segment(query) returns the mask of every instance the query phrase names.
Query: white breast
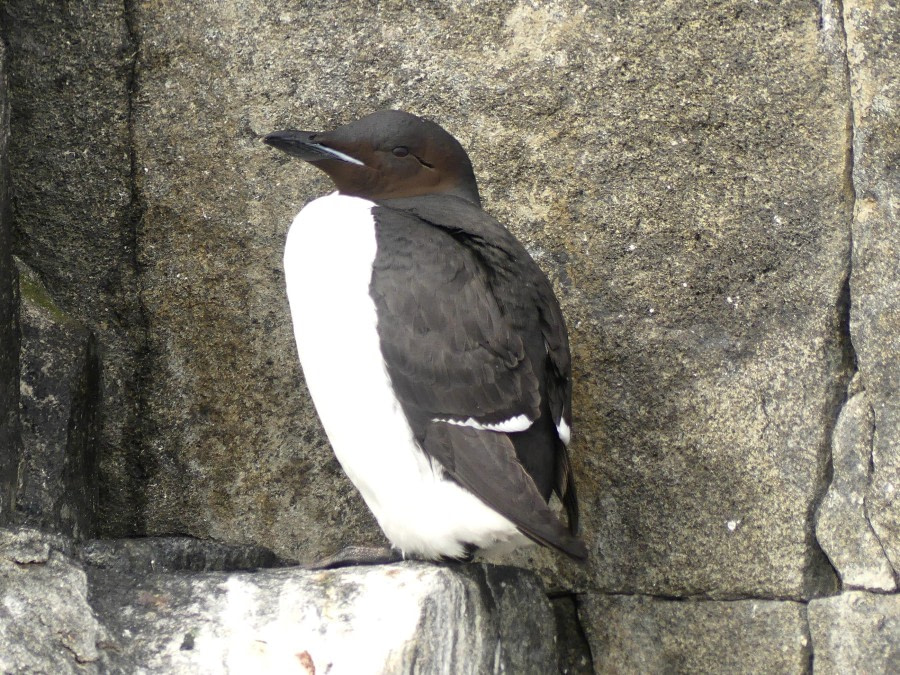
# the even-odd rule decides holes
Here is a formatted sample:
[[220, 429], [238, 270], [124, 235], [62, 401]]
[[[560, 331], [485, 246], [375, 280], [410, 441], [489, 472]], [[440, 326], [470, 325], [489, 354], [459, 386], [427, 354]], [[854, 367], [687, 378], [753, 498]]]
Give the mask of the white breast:
[[462, 555], [464, 543], [472, 543], [481, 548], [524, 544], [529, 542], [510, 522], [454, 483], [444, 479], [442, 468], [427, 457], [418, 446], [393, 391], [381, 354], [375, 304], [368, 292], [377, 248], [371, 201], [335, 193], [311, 202], [296, 216], [288, 236], [284, 260], [287, 289], [298, 350], [308, 388], [338, 460], [367, 503], [392, 544], [404, 552], [431, 558]]

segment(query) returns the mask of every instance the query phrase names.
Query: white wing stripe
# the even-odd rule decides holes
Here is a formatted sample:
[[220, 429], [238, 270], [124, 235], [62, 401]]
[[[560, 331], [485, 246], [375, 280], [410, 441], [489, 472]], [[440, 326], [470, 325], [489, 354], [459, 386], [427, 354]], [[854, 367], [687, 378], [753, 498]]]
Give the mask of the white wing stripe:
[[470, 417], [466, 420], [462, 420], [446, 418], [434, 418], [432, 422], [442, 422], [459, 426], [465, 426], [473, 428], [477, 430], [486, 430], [507, 433], [511, 433], [525, 431], [532, 425], [533, 421], [523, 414], [520, 414], [503, 421], [496, 423], [482, 423]]
[[569, 445], [571, 436], [571, 430], [565, 419], [561, 418], [559, 422], [556, 426], [560, 440], [567, 446]]

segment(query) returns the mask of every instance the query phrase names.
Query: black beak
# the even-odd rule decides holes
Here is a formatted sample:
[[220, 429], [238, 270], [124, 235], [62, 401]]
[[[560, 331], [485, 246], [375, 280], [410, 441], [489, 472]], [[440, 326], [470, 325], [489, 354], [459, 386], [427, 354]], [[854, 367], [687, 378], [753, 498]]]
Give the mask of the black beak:
[[316, 137], [321, 135], [317, 132], [311, 132], [291, 130], [283, 130], [270, 133], [263, 138], [264, 143], [308, 162], [315, 162], [323, 160], [336, 160], [364, 166], [364, 163], [344, 153], [326, 146], [315, 141]]

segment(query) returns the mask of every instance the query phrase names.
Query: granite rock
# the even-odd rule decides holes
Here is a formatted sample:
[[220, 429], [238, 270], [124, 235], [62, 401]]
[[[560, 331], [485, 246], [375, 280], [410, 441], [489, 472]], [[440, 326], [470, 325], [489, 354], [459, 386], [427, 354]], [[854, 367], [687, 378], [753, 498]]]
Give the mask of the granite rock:
[[95, 532], [99, 482], [97, 449], [99, 432], [97, 419], [100, 402], [100, 366], [95, 339], [88, 329], [59, 309], [32, 270], [19, 261], [18, 270], [21, 303], [20, 312], [20, 386], [19, 409], [22, 460], [15, 504], [22, 523], [80, 537], [89, 536]]
[[286, 564], [266, 549], [251, 546], [235, 547], [212, 541], [207, 541], [186, 537], [143, 537], [119, 539], [98, 539], [85, 542], [77, 548], [77, 558], [84, 564], [96, 569], [134, 575], [167, 572], [195, 572], [249, 570], [282, 566]]
[[245, 673], [249, 672], [346, 673], [502, 673], [551, 672], [557, 665], [554, 613], [540, 580], [529, 571], [486, 565], [441, 565], [410, 563], [320, 571], [284, 567], [234, 571], [273, 562], [266, 552], [182, 538], [95, 541], [77, 545], [70, 538], [29, 529], [0, 530], [0, 669], [4, 672], [44, 672]]
[[750, 600], [732, 601], [677, 601], [641, 596], [609, 596], [589, 594], [581, 598], [580, 609], [593, 656], [595, 673], [805, 673], [810, 659], [810, 645], [805, 606], [799, 602]]
[[814, 675], [845, 675], [849, 673], [895, 673], [900, 671], [900, 595], [881, 595], [852, 590], [833, 597], [817, 599], [810, 602], [808, 609], [809, 623], [814, 653], [813, 670]]
[[124, 576], [106, 571], [92, 574], [91, 590], [95, 609], [114, 637], [107, 654], [109, 668], [119, 672], [169, 673], [173, 672], [424, 673], [552, 672], [556, 665], [552, 611], [538, 579], [525, 571], [480, 565], [443, 567], [419, 563], [313, 572], [292, 568], [256, 572], [159, 574]]
[[8, 175], [9, 107], [7, 90], [6, 47], [0, 43], [0, 525], [10, 522], [13, 516], [19, 461], [18, 406], [19, 377], [18, 370], [19, 332], [17, 324], [18, 306], [18, 287], [12, 253], [12, 225], [10, 214]]
[[857, 373], [850, 387], [851, 395], [842, 410], [833, 433], [832, 444], [833, 477], [826, 496], [818, 508], [816, 523], [816, 536], [841, 578], [844, 589], [859, 588], [880, 591], [896, 591], [894, 575], [880, 542], [873, 530], [866, 512], [866, 496], [871, 479], [872, 441], [874, 430], [874, 416], [866, 393], [859, 390], [860, 377]]
[[89, 606], [87, 578], [83, 569], [66, 554], [69, 544], [63, 539], [42, 534], [34, 530], [0, 530], [0, 671], [7, 673], [96, 673], [106, 633]]
[[[551, 277], [569, 322], [576, 365], [573, 457], [592, 559], [581, 567], [538, 548], [505, 559], [536, 569], [554, 595], [555, 622], [565, 633], [557, 663], [536, 625], [553, 625], [539, 584], [528, 575], [477, 565], [452, 572], [418, 564], [371, 570], [374, 593], [407, 584], [423, 602], [417, 627], [453, 620], [472, 662], [481, 665], [500, 634], [507, 667], [589, 669], [585, 638], [602, 673], [627, 663], [638, 669], [807, 671], [860, 666], [896, 668], [895, 596], [849, 593], [810, 602], [811, 645], [800, 600], [835, 593], [838, 586], [892, 589], [900, 560], [900, 449], [897, 197], [897, 15], [891, 3], [826, 0], [817, 3], [516, 1], [384, 3], [141, 0], [82, 3], [8, 0], [0, 5], [9, 91], [0, 86], [0, 120], [12, 108], [10, 150], [0, 154], [10, 164], [14, 223], [0, 207], [0, 339], [0, 483], [0, 522], [9, 515], [18, 463], [18, 290], [9, 250], [23, 257], [61, 310], [94, 334], [103, 365], [97, 418], [102, 532], [106, 535], [189, 534], [220, 544], [190, 538], [98, 541], [73, 548], [67, 540], [17, 534], [2, 569], [4, 597], [21, 610], [20, 593], [45, 593], [66, 608], [28, 624], [0, 614], [16, 665], [49, 670], [150, 667], [278, 661], [283, 631], [309, 617], [278, 600], [306, 587], [321, 608], [368, 572], [227, 571], [317, 558], [344, 545], [383, 543], [378, 528], [331, 455], [302, 381], [294, 350], [279, 258], [287, 225], [302, 204], [331, 188], [323, 176], [262, 146], [260, 136], [276, 127], [328, 128], [379, 108], [403, 108], [436, 119], [470, 149], [487, 209], [509, 225]], [[444, 643], [391, 650], [400, 663], [445, 658]], [[300, 672], [337, 658], [328, 646], [285, 656]], [[88, 606], [78, 560], [88, 567], [98, 612], [112, 629], [111, 648]], [[23, 630], [60, 650], [28, 651]], [[391, 608], [408, 621], [415, 612], [402, 602]], [[488, 631], [470, 630], [473, 611]], [[133, 631], [152, 626], [146, 643]], [[80, 332], [64, 348], [76, 354]], [[342, 629], [326, 620], [323, 636]]]
[[133, 194], [130, 93], [135, 49], [128, 32], [124, 3], [119, 0], [65, 3], [48, 0], [9, 0], [0, 4], [0, 29], [8, 50], [9, 97], [11, 106], [9, 154], [16, 255], [34, 270], [61, 310], [85, 325], [96, 337], [98, 350], [104, 358], [98, 456], [101, 462], [102, 526], [108, 534], [132, 534], [142, 530], [144, 483], [152, 457], [144, 447], [142, 426], [151, 421], [140, 412], [145, 343], [138, 285], [136, 251], [141, 209]]
[[898, 204], [900, 200], [900, 131], [897, 102], [900, 97], [900, 17], [895, 4], [850, 1], [843, 3], [854, 118], [853, 156], [853, 182], [856, 198], [853, 220], [853, 255], [851, 285], [851, 329], [860, 375], [874, 415], [874, 432], [872, 442], [872, 477], [866, 500], [870, 521], [896, 573], [900, 573], [900, 406], [900, 279], [900, 237]]
[[381, 534], [327, 449], [296, 362], [279, 260], [288, 223], [304, 202], [330, 189], [325, 177], [260, 145], [260, 135], [278, 127], [327, 128], [382, 107], [404, 108], [437, 119], [470, 149], [488, 211], [508, 223], [554, 280], [570, 325], [576, 366], [574, 458], [593, 563], [584, 570], [541, 550], [510, 558], [537, 567], [552, 585], [653, 593], [801, 597], [836, 588], [837, 579], [813, 536], [813, 512], [826, 486], [830, 431], [851, 368], [842, 320], [849, 260], [849, 114], [841, 32], [811, 5], [583, 3], [450, 2], [435, 6], [330, 4], [313, 8], [249, 1], [208, 4], [134, 2], [132, 24], [139, 49], [135, 83], [134, 128], [139, 193], [147, 207], [140, 241], [143, 293], [152, 349], [146, 445], [157, 460], [147, 486], [147, 530], [262, 544], [285, 556], [308, 561], [346, 543], [381, 543]]

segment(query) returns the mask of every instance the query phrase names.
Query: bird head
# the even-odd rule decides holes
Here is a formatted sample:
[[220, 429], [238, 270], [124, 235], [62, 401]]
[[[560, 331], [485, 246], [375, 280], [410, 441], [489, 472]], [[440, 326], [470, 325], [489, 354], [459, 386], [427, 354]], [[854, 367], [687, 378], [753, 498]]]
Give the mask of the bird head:
[[428, 194], [452, 194], [479, 205], [480, 199], [472, 165], [464, 149], [456, 139], [436, 123], [402, 111], [387, 110], [374, 113], [331, 131], [321, 132], [286, 130], [270, 133], [262, 139], [266, 144], [306, 161], [328, 174], [340, 193], [375, 200], [410, 197]]

